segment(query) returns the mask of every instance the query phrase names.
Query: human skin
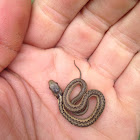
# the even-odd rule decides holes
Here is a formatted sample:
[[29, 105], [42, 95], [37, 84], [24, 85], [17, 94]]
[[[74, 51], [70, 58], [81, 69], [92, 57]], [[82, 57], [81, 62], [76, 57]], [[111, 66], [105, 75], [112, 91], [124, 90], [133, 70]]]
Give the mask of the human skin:
[[[0, 69], [1, 73], [0, 82], [0, 139], [5, 140], [24, 140], [28, 139], [33, 140], [84, 140], [137, 140], [140, 132], [140, 43], [140, 2], [137, 0], [86, 0], [35, 0], [32, 6], [30, 0], [14, 0], [10, 1], [0, 0]], [[49, 89], [48, 81], [51, 79], [58, 82], [63, 91], [70, 81], [79, 77], [79, 73], [74, 64], [74, 59], [82, 73], [82, 77], [86, 82], [89, 89], [98, 89], [104, 94], [106, 101], [106, 105], [102, 114], [94, 124], [88, 127], [82, 128], [71, 125], [60, 113], [58, 107], [58, 102]], [[93, 111], [95, 104], [95, 99], [91, 98], [89, 106], [89, 114]], [[79, 90], [78, 86], [72, 95], [73, 97]]]

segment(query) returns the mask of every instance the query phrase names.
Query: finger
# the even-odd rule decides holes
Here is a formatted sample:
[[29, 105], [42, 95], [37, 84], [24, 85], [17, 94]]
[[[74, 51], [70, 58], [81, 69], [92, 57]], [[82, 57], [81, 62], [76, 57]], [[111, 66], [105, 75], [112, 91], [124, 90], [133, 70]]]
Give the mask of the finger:
[[62, 38], [58, 44], [61, 47], [73, 55], [77, 56], [81, 58], [88, 58], [93, 52], [103, 37], [106, 31], [123, 16], [132, 8], [133, 8], [137, 1], [135, 0], [124, 0], [126, 1], [118, 0], [117, 1], [111, 0], [107, 0], [109, 1], [103, 0], [91, 0], [83, 9], [78, 15], [72, 23], [65, 32]]
[[65, 0], [67, 1], [61, 0], [36, 0], [35, 2], [34, 0], [32, 11], [32, 17], [30, 23], [30, 24], [25, 41], [28, 44], [43, 48], [49, 48], [55, 46], [55, 45], [58, 41], [66, 28], [71, 21], [79, 11], [87, 2], [89, 0]]
[[140, 14], [139, 16], [140, 10], [140, 3], [138, 3], [136, 7], [127, 15], [119, 22], [110, 29], [102, 41], [97, 49], [90, 58], [89, 63], [90, 61], [91, 66], [93, 67], [100, 73], [104, 76], [110, 79], [115, 80], [124, 70], [135, 54], [136, 52], [140, 50], [140, 39], [139, 41], [140, 35]]
[[139, 117], [140, 119], [140, 114], [139, 115], [140, 110], [140, 51], [133, 59], [127, 68], [119, 78], [116, 82], [115, 84], [115, 88], [121, 101], [125, 102], [125, 103], [127, 106], [127, 108], [129, 104], [130, 106], [134, 111], [135, 108], [136, 113], [139, 114], [138, 118]]
[[0, 39], [0, 71], [1, 71], [10, 64], [11, 61], [13, 60], [21, 46], [26, 30], [28, 23], [28, 18], [29, 20], [31, 2], [29, 2], [29, 0], [20, 1], [14, 0], [10, 1], [0, 0]]

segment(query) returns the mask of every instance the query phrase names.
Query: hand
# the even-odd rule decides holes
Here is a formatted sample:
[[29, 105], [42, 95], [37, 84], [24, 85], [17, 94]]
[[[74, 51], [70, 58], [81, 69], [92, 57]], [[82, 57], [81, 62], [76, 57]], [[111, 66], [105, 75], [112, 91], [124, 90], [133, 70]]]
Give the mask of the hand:
[[[31, 4], [29, 0], [18, 1], [16, 0], [10, 1], [0, 0], [0, 47], [1, 45], [0, 57], [1, 74], [0, 83], [0, 139], [14, 139], [49, 140], [55, 139], [60, 140], [78, 140], [76, 139], [85, 140], [137, 140], [140, 130], [140, 53], [138, 52], [140, 49], [140, 3], [136, 0], [116, 0], [90, 0], [37, 0], [33, 3], [31, 12]], [[52, 79], [58, 82], [60, 86], [63, 90], [70, 81], [79, 77], [79, 73], [74, 64], [74, 59], [82, 73], [82, 77], [87, 83], [89, 89], [98, 89], [104, 94], [106, 101], [105, 109], [97, 121], [92, 125], [88, 127], [82, 128], [71, 125], [60, 113], [58, 107], [58, 102], [49, 89], [48, 81]], [[94, 99], [90, 99], [90, 111], [92, 111], [95, 105]], [[80, 90], [76, 87], [74, 94]], [[12, 63], [13, 58], [15, 58]]]

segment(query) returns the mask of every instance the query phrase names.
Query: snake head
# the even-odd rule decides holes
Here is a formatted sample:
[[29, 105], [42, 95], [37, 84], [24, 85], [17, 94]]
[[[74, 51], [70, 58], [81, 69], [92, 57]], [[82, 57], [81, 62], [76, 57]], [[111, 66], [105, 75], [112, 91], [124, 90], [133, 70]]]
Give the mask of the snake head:
[[56, 82], [52, 80], [51, 80], [47, 83], [49, 83], [49, 87], [52, 92], [53, 92], [54, 96], [56, 96], [57, 100], [59, 97], [59, 95], [62, 95], [62, 91], [57, 82]]

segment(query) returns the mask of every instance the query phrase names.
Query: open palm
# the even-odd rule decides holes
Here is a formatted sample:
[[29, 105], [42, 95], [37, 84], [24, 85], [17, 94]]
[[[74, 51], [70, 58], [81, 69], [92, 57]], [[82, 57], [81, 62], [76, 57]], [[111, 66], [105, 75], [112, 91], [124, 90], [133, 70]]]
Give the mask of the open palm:
[[[31, 13], [31, 4], [29, 0], [19, 1], [15, 0], [11, 1], [0, 0], [0, 29], [0, 66], [1, 70], [0, 87], [0, 139], [13, 139], [50, 140], [54, 139], [59, 140], [78, 140], [76, 139], [85, 140], [137, 140], [140, 130], [140, 53], [138, 53], [140, 49], [140, 13], [140, 3], [136, 0], [116, 0], [90, 0], [36, 0], [33, 4]], [[96, 122], [92, 125], [88, 127], [82, 128], [71, 125], [60, 113], [58, 107], [58, 102], [49, 89], [48, 81], [52, 79], [58, 82], [63, 91], [67, 84], [72, 80], [79, 77], [79, 73], [74, 64], [74, 59], [82, 73], [82, 77], [87, 83], [89, 89], [98, 89], [104, 94], [106, 101], [105, 110]], [[93, 111], [95, 104], [95, 99], [91, 99], [90, 104], [89, 113]], [[79, 91], [78, 86], [74, 91], [73, 96]], [[13, 58], [15, 58], [12, 63]]]

